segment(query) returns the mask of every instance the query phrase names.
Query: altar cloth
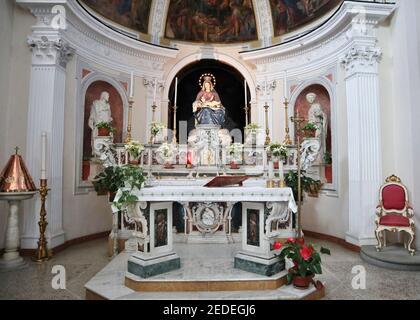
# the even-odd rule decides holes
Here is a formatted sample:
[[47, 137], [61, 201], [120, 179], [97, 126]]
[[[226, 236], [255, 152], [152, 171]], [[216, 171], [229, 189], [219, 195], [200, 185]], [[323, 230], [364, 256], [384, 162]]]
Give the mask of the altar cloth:
[[[210, 188], [195, 186], [159, 186], [157, 187], [147, 187], [140, 190], [135, 190], [131, 193], [139, 198], [139, 202], [228, 202], [288, 202], [289, 209], [293, 212], [297, 212], [297, 206], [291, 188], [275, 188], [253, 187], [234, 187]], [[119, 191], [115, 199], [118, 200], [120, 193]]]

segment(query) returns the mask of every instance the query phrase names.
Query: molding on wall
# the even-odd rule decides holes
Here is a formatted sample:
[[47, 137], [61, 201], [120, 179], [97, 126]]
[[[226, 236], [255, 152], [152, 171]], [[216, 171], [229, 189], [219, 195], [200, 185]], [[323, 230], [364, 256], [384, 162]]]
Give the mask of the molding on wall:
[[349, 250], [359, 253], [360, 251], [360, 247], [350, 243], [346, 242], [346, 240], [333, 236], [315, 232], [311, 231], [303, 230], [304, 235], [310, 237], [315, 238], [313, 239], [326, 240], [335, 243]]
[[[66, 249], [71, 246], [80, 244], [84, 243], [98, 239], [105, 238], [109, 236], [110, 231], [106, 231], [102, 232], [90, 235], [84, 236], [70, 240], [67, 241], [62, 244], [57, 246], [53, 248], [48, 249], [52, 250], [53, 254], [56, 254]], [[36, 249], [20, 249], [19, 251], [22, 256], [34, 256], [36, 252]], [[0, 255], [4, 254], [4, 249], [0, 249]]]

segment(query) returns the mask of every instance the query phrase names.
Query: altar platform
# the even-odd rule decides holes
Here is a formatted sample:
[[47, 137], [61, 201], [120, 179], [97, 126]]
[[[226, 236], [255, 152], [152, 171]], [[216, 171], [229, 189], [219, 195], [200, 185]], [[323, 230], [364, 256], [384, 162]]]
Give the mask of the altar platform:
[[108, 300], [187, 300], [191, 299], [200, 300], [222, 300], [226, 299], [233, 300], [284, 300], [319, 299], [323, 297], [326, 292], [316, 290], [313, 286], [307, 290], [300, 290], [286, 285], [286, 270], [270, 277], [235, 269], [233, 259], [235, 255], [241, 248], [240, 243], [230, 244], [200, 244], [200, 245], [177, 243], [175, 248], [182, 261], [180, 269], [145, 279], [136, 276], [127, 272], [127, 262], [131, 253], [124, 252], [120, 254], [86, 284], [86, 299], [91, 300], [101, 299]]

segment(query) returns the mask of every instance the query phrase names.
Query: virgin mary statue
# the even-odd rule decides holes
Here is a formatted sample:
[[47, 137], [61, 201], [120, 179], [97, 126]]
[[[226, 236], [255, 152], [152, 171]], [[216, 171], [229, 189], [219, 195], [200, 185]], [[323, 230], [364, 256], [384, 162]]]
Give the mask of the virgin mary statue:
[[[215, 80], [214, 76], [208, 74], [204, 74], [200, 79], [201, 90], [198, 94], [196, 100], [193, 104], [193, 111], [198, 124], [207, 125], [205, 124], [218, 125], [222, 126], [225, 121], [225, 109], [222, 104], [220, 98], [218, 94], [214, 89], [215, 85]], [[204, 79], [203, 83], [201, 83], [202, 79]]]

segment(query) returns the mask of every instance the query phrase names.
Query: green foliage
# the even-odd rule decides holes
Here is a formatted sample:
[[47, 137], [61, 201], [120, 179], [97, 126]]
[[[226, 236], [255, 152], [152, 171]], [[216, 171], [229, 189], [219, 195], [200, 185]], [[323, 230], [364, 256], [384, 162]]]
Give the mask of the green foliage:
[[131, 160], [137, 159], [139, 158], [141, 153], [144, 149], [144, 146], [137, 141], [132, 141], [126, 144], [125, 145], [125, 149], [130, 155], [133, 159]]
[[332, 157], [331, 153], [327, 151], [328, 152], [325, 152], [323, 159], [324, 157], [324, 163], [327, 165], [331, 165], [332, 163]]
[[270, 153], [273, 157], [278, 158], [283, 157], [281, 158], [286, 158], [288, 154], [288, 150], [286, 146], [283, 144], [277, 143], [273, 142], [275, 143], [271, 143], [266, 149], [267, 153]]
[[308, 122], [302, 129], [303, 130], [317, 130], [318, 128], [316, 124]]
[[101, 121], [103, 122], [98, 122], [96, 125], [97, 128], [100, 129], [107, 129], [111, 131], [109, 132], [115, 133], [116, 129], [112, 126], [112, 120], [111, 122], [107, 122]]
[[[286, 185], [292, 189], [294, 197], [297, 201], [298, 197], [298, 176], [297, 171], [290, 171], [285, 174], [285, 181]], [[311, 190], [311, 186], [315, 186], [319, 189], [320, 188], [322, 184], [320, 180], [315, 180], [305, 175], [305, 171], [301, 171], [301, 184], [302, 190], [306, 192], [310, 192]], [[302, 195], [302, 199], [300, 200], [303, 200], [303, 192]]]
[[122, 167], [107, 167], [93, 179], [93, 184], [96, 192], [100, 193], [107, 192], [111, 193], [115, 193], [120, 189], [118, 188], [124, 187], [124, 175]]

